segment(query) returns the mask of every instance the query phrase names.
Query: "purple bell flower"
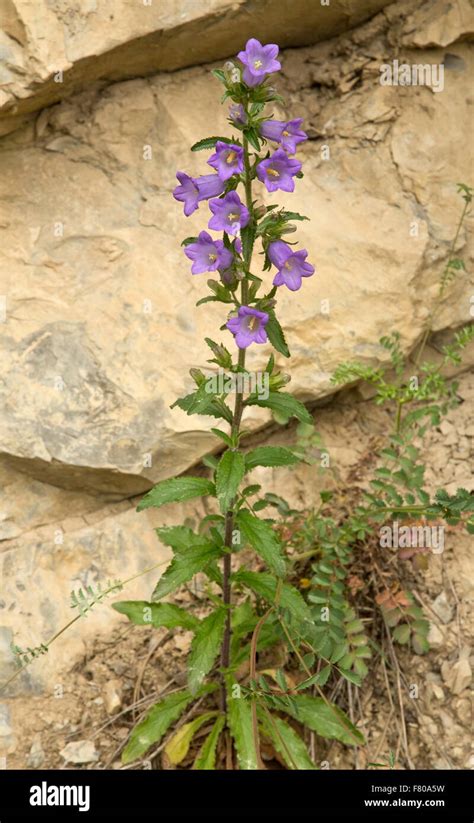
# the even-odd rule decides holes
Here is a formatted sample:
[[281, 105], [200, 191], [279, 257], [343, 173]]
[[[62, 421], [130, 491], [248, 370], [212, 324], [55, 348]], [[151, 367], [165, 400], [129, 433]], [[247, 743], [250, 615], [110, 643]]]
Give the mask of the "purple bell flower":
[[233, 261], [233, 254], [226, 248], [221, 240], [213, 240], [211, 236], [206, 232], [202, 231], [199, 236], [197, 241], [186, 246], [184, 250], [187, 257], [193, 261], [192, 269], [191, 270], [192, 274], [199, 274], [209, 271], [224, 270], [229, 268]]
[[244, 227], [248, 224], [250, 217], [248, 210], [241, 201], [238, 194], [234, 191], [230, 191], [224, 198], [213, 199], [208, 203], [213, 215], [208, 224], [209, 228], [219, 231], [226, 231], [228, 234], [235, 235]]
[[243, 148], [235, 144], [231, 144], [220, 141], [216, 142], [216, 153], [208, 160], [208, 164], [217, 170], [219, 178], [223, 181], [228, 180], [232, 175], [242, 173], [244, 168]]
[[211, 174], [202, 176], [197, 178], [193, 178], [183, 172], [177, 172], [176, 176], [180, 184], [173, 190], [173, 197], [178, 201], [184, 203], [184, 212], [185, 216], [190, 216], [198, 207], [198, 203], [203, 200], [218, 196], [224, 191], [225, 185], [217, 174]]
[[293, 192], [295, 186], [293, 176], [300, 172], [302, 166], [301, 162], [294, 159], [290, 159], [283, 149], [278, 149], [271, 157], [259, 163], [256, 170], [258, 179], [264, 183], [268, 191], [272, 192], [280, 189], [287, 192]]
[[314, 267], [310, 264], [306, 262], [307, 252], [304, 248], [294, 253], [288, 244], [281, 240], [277, 240], [269, 244], [268, 251], [268, 255], [271, 261], [278, 270], [272, 284], [278, 286], [285, 285], [292, 291], [298, 291], [302, 284], [302, 278], [311, 276], [315, 271]]
[[184, 212], [185, 216], [189, 216], [198, 208], [199, 194], [198, 188], [194, 180], [190, 176], [183, 172], [177, 172], [176, 176], [180, 184], [173, 190], [173, 197], [178, 201], [184, 203]]
[[238, 58], [244, 66], [243, 76], [243, 80], [248, 86], [253, 87], [258, 85], [262, 82], [266, 75], [277, 71], [281, 69], [281, 65], [277, 58], [279, 51], [278, 45], [270, 44], [264, 46], [254, 38], [250, 38], [247, 43], [244, 51], [238, 52]]
[[267, 139], [277, 142], [289, 154], [295, 154], [299, 143], [303, 142], [308, 139], [307, 135], [300, 127], [304, 118], [298, 118], [293, 120], [287, 121], [268, 120], [263, 122], [260, 127], [260, 134]]
[[246, 306], [239, 306], [237, 317], [231, 317], [225, 324], [235, 337], [236, 344], [241, 349], [245, 349], [252, 343], [262, 344], [267, 342], [267, 334], [265, 330], [265, 326], [268, 322], [269, 318], [268, 314]]

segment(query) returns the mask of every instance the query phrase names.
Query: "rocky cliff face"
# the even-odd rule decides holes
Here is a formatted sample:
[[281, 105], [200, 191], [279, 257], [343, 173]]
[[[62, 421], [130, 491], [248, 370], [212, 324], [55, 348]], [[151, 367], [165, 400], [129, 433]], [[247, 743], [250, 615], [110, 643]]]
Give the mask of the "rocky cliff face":
[[[439, 279], [461, 210], [455, 183], [466, 180], [472, 165], [467, 138], [472, 99], [469, 3], [424, 2], [414, 13], [412, 2], [331, 2], [330, 10], [313, 2], [197, 2], [156, 4], [137, 14], [127, 2], [115, 3], [111, 25], [92, 1], [76, 15], [74, 4], [55, 1], [42, 5], [7, 0], [3, 37], [2, 131], [0, 146], [0, 293], [7, 303], [1, 333], [0, 393], [3, 412], [0, 445], [4, 478], [0, 523], [0, 558], [5, 584], [0, 603], [0, 625], [26, 628], [26, 642], [39, 642], [60, 625], [68, 609], [66, 592], [80, 581], [132, 573], [158, 559], [156, 539], [126, 501], [159, 479], [186, 470], [217, 444], [203, 422], [169, 406], [190, 388], [189, 367], [206, 367], [205, 335], [214, 336], [223, 319], [221, 308], [193, 307], [205, 290], [204, 278], [192, 277], [178, 241], [203, 227], [203, 210], [186, 221], [171, 196], [176, 168], [205, 174], [205, 155], [189, 153], [190, 144], [213, 131], [226, 134], [226, 111], [217, 107], [220, 89], [203, 62], [231, 56], [251, 34], [290, 45], [321, 43], [284, 51], [279, 86], [287, 104], [276, 116], [304, 117], [310, 139], [301, 150], [306, 175], [287, 204], [312, 218], [299, 229], [299, 238], [318, 270], [299, 293], [281, 295], [281, 311], [291, 352], [292, 390], [303, 400], [313, 402], [331, 393], [330, 374], [340, 361], [354, 358], [376, 361], [385, 355], [377, 340], [388, 331], [399, 330], [405, 350], [416, 342], [435, 303]], [[425, 86], [381, 86], [380, 66], [395, 59], [410, 64], [445, 64], [444, 92]], [[453, 328], [470, 318], [472, 288], [463, 274], [449, 289], [434, 323], [437, 329]], [[246, 424], [255, 429], [265, 424], [267, 416], [252, 414]], [[456, 245], [467, 262], [466, 236], [461, 232]], [[385, 6], [370, 21], [344, 31]], [[251, 367], [260, 367], [264, 356], [256, 352]], [[54, 83], [54, 71], [63, 71], [64, 84]]]

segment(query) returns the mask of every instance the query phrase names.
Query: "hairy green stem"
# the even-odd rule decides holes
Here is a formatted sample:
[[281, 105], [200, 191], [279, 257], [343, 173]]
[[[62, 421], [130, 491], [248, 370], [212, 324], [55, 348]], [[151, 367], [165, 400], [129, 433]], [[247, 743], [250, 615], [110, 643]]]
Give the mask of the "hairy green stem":
[[[234, 525], [234, 499], [231, 503], [225, 517], [225, 524], [224, 545], [227, 550], [223, 560], [223, 581], [222, 590], [223, 602], [227, 609], [226, 621], [221, 650], [221, 667], [224, 673], [229, 667], [230, 663], [231, 624], [231, 565], [232, 537]], [[248, 143], [245, 135], [243, 140], [244, 156], [244, 184], [246, 200], [246, 204], [250, 214], [249, 226], [253, 226], [254, 219], [252, 204], [252, 192]], [[238, 438], [244, 405], [242, 391], [237, 391], [236, 396], [231, 431], [232, 438], [236, 443]], [[247, 246], [247, 252], [244, 256], [245, 276], [241, 283], [241, 305], [246, 305], [248, 297], [248, 277], [253, 248], [253, 242]], [[220, 704], [222, 712], [226, 712], [227, 706], [226, 688], [223, 675], [221, 685]], [[245, 367], [245, 349], [239, 349], [238, 360], [238, 368], [242, 371]]]

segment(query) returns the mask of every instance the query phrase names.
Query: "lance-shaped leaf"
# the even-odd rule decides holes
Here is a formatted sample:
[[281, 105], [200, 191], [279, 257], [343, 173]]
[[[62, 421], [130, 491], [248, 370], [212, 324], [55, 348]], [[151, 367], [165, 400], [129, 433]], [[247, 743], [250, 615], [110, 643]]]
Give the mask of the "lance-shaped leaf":
[[222, 513], [226, 513], [232, 504], [244, 475], [245, 471], [245, 462], [243, 454], [239, 451], [227, 450], [220, 459], [216, 473], [216, 493]]
[[201, 621], [192, 642], [188, 665], [188, 688], [194, 695], [201, 684], [204, 678], [212, 668], [220, 649], [224, 632], [227, 611], [223, 608], [218, 608]]
[[300, 462], [300, 458], [289, 449], [283, 447], [273, 446], [261, 446], [253, 449], [245, 455], [245, 462], [246, 472], [258, 466], [270, 467], [287, 466]]
[[184, 501], [196, 497], [216, 494], [214, 485], [209, 479], [198, 477], [179, 477], [177, 478], [172, 478], [162, 481], [153, 487], [143, 498], [137, 507], [137, 511], [141, 511], [149, 507], [159, 507], [167, 503]]
[[154, 628], [165, 627], [169, 629], [179, 627], [189, 630], [194, 630], [199, 626], [200, 622], [198, 618], [174, 604], [168, 603], [155, 603], [144, 601], [122, 601], [112, 604], [113, 608], [118, 612], [127, 616], [131, 622], [137, 625], [152, 625]]
[[220, 549], [216, 546], [207, 542], [203, 542], [201, 546], [194, 546], [187, 551], [176, 555], [160, 579], [153, 593], [152, 598], [155, 602], [160, 599], [192, 578], [197, 572], [204, 571], [209, 563], [220, 555]]
[[271, 343], [275, 349], [286, 357], [290, 357], [290, 353], [283, 330], [274, 312], [270, 310], [269, 315], [269, 319], [265, 327], [265, 330]]
[[187, 754], [192, 740], [197, 731], [207, 722], [217, 715], [218, 711], [210, 711], [198, 716], [193, 720], [180, 727], [172, 736], [166, 744], [164, 751], [172, 765], [177, 765], [183, 761]]
[[[233, 577], [234, 581], [245, 585], [271, 604], [275, 604], [276, 591], [277, 585], [277, 579], [268, 573], [239, 570]], [[298, 620], [313, 627], [314, 621], [310, 610], [300, 593], [294, 587], [289, 584], [283, 584], [281, 588], [280, 599], [280, 606], [288, 611]]]
[[275, 749], [284, 759], [290, 769], [295, 770], [314, 770], [316, 767], [309, 755], [305, 743], [293, 728], [285, 721], [281, 718], [275, 715], [271, 715], [271, 719], [262, 713], [262, 720], [265, 731], [272, 741]]
[[199, 141], [195, 143], [191, 146], [191, 151], [199, 151], [214, 148], [217, 142], [234, 143], [240, 144], [240, 141], [232, 139], [222, 136], [211, 136], [213, 137], [204, 138]]
[[330, 739], [336, 739], [346, 744], [353, 745], [365, 744], [364, 736], [351, 722], [347, 716], [336, 706], [320, 697], [312, 697], [308, 695], [299, 694], [291, 697], [290, 701], [280, 701], [281, 708], [305, 726], [314, 731], [322, 737]]
[[280, 577], [284, 575], [286, 567], [284, 558], [281, 552], [281, 545], [275, 532], [269, 523], [256, 517], [246, 510], [241, 510], [238, 514], [236, 520], [237, 527], [240, 529], [244, 542], [250, 544], [254, 549], [265, 561], [270, 570]]
[[169, 526], [165, 527], [160, 527], [154, 530], [163, 544], [172, 548], [174, 552], [183, 552], [194, 546], [203, 544], [203, 536], [195, 533], [191, 528], [184, 526]]
[[216, 721], [210, 733], [206, 739], [193, 765], [193, 769], [198, 770], [214, 770], [216, 761], [216, 751], [219, 738], [224, 726], [225, 722], [224, 716], [220, 716]]
[[170, 695], [153, 706], [146, 716], [133, 730], [122, 755], [122, 763], [127, 764], [144, 754], [152, 745], [158, 743], [172, 723], [178, 719], [193, 698], [189, 691], [183, 690]]
[[245, 400], [246, 405], [256, 405], [269, 408], [280, 416], [288, 418], [295, 417], [302, 422], [312, 424], [313, 421], [311, 416], [303, 404], [290, 394], [282, 392], [274, 392], [270, 391], [267, 399], [260, 399], [257, 394], [252, 394]]
[[[235, 744], [239, 767], [242, 770], [257, 770], [258, 766], [253, 733], [251, 707], [251, 702], [241, 694], [240, 689], [229, 677], [228, 684], [227, 711], [228, 715], [228, 725]], [[234, 693], [233, 687], [237, 686]]]

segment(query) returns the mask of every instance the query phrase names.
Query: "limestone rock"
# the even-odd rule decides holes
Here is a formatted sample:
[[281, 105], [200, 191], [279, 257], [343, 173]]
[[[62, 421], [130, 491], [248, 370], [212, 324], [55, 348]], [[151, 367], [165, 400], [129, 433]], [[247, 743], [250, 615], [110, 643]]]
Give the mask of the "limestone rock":
[[78, 740], [80, 741], [69, 742], [60, 752], [61, 755], [67, 763], [82, 764], [97, 762], [99, 755], [95, 748], [94, 742], [89, 740]]
[[231, 56], [252, 36], [287, 46], [307, 45], [327, 38], [358, 24], [387, 5], [392, 0], [347, 0], [325, 6], [313, 0], [266, 0], [256, 3], [246, 0], [191, 0], [185, 3], [156, 0], [117, 0], [112, 4], [88, 0], [2, 0], [0, 22], [0, 111], [0, 133], [6, 133], [22, 124], [31, 113], [50, 105], [97, 81], [110, 81], [168, 71]]
[[106, 710], [109, 715], [115, 714], [120, 710], [122, 703], [121, 691], [122, 687], [121, 681], [117, 679], [114, 679], [107, 682], [104, 692], [104, 701]]

